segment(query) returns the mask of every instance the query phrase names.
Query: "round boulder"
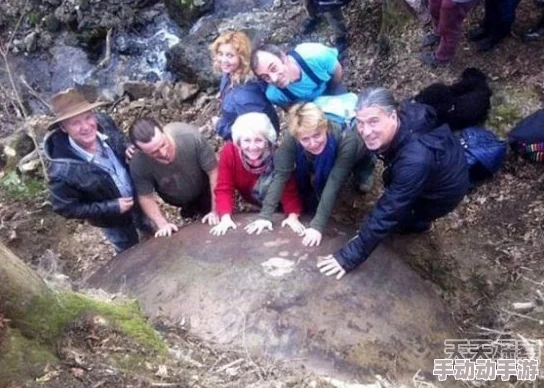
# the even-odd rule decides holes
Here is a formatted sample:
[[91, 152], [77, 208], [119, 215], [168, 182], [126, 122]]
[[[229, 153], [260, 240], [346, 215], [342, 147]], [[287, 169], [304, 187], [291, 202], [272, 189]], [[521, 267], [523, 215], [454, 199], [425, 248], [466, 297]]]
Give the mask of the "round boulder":
[[444, 358], [443, 340], [455, 337], [455, 329], [445, 306], [429, 285], [404, 263], [398, 255], [382, 246], [362, 265], [339, 281], [320, 274], [316, 267], [317, 258], [333, 252], [350, 238], [352, 232], [331, 222], [319, 247], [303, 247], [299, 237], [284, 227], [256, 236], [247, 236], [242, 227], [254, 217], [237, 213], [238, 229], [218, 238], [209, 234], [210, 227], [197, 222], [183, 228], [170, 238], [152, 239], [117, 256], [89, 279], [88, 286], [103, 288], [111, 292], [122, 292], [136, 297], [149, 316], [166, 315], [175, 320], [189, 322], [191, 331], [203, 339], [229, 345], [256, 355], [270, 357], [304, 365], [312, 371], [344, 378], [371, 379], [377, 374], [393, 376], [400, 381], [410, 381], [417, 371], [432, 378], [433, 358]]

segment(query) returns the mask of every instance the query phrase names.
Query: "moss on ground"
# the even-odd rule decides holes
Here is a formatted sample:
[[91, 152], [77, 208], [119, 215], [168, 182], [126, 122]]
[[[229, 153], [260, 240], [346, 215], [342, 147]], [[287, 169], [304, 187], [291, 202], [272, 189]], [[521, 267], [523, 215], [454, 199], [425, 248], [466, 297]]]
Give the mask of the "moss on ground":
[[136, 302], [122, 303], [113, 303], [96, 300], [82, 294], [71, 292], [57, 293], [35, 299], [26, 311], [24, 318], [13, 319], [10, 324], [17, 329], [9, 328], [4, 338], [0, 351], [0, 386], [6, 382], [30, 377], [34, 378], [42, 374], [45, 365], [58, 362], [54, 352], [63, 331], [84, 314], [93, 313], [105, 319], [108, 325], [120, 331], [132, 339], [141, 348], [141, 352], [133, 354], [112, 354], [111, 359], [119, 368], [127, 371], [138, 370], [146, 362], [159, 360], [167, 356], [167, 347], [152, 327], [148, 324]]
[[57, 362], [55, 355], [46, 347], [26, 338], [17, 329], [8, 328], [3, 339], [2, 346], [0, 346], [0, 382], [6, 382], [30, 375], [30, 376], [35, 377], [39, 376], [43, 371], [43, 367], [48, 364], [53, 364]]
[[52, 344], [66, 325], [84, 313], [93, 312], [107, 319], [113, 325], [139, 343], [144, 349], [160, 354], [166, 354], [167, 350], [166, 346], [154, 330], [145, 320], [137, 302], [122, 304], [109, 303], [96, 300], [79, 293], [68, 292], [54, 295], [55, 300], [51, 302], [50, 298], [39, 298], [32, 303], [27, 312], [23, 325], [33, 331], [40, 342]]

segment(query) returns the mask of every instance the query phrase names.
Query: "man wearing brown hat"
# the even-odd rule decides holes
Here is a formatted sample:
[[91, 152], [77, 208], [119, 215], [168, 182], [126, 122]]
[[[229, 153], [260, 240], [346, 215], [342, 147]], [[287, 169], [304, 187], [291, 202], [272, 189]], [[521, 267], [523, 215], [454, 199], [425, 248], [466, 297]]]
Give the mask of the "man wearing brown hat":
[[56, 116], [44, 141], [44, 152], [49, 161], [48, 172], [52, 206], [55, 212], [67, 218], [85, 219], [91, 224], [101, 228], [117, 253], [124, 251], [139, 242], [136, 226], [140, 229], [145, 230], [143, 219], [139, 212], [134, 209], [134, 189], [124, 157], [126, 149], [126, 139], [110, 117], [103, 113], [95, 113], [93, 109], [105, 103], [89, 103], [84, 96], [74, 89], [69, 89], [53, 96], [51, 100], [52, 109]]

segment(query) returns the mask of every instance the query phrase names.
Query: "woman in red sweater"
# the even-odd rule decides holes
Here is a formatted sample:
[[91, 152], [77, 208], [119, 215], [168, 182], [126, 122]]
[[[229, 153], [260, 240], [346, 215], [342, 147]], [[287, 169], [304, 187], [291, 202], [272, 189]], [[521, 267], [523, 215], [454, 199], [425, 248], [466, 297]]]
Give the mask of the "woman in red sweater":
[[[237, 190], [245, 200], [256, 205], [260, 206], [272, 179], [273, 167], [273, 156], [276, 146], [277, 134], [267, 114], [254, 112], [240, 115], [232, 126], [232, 142], [226, 143], [220, 153], [217, 184], [215, 190], [216, 210], [221, 219], [220, 223], [211, 229], [210, 233], [217, 236], [225, 234], [229, 228], [236, 229], [236, 224], [232, 221], [231, 215], [234, 209], [234, 195]], [[281, 223], [282, 227], [288, 225], [295, 233], [300, 233], [304, 230], [304, 226], [299, 220], [299, 216], [302, 210], [302, 206], [299, 198], [295, 180], [292, 176], [286, 186], [281, 199], [283, 210], [289, 216]]]

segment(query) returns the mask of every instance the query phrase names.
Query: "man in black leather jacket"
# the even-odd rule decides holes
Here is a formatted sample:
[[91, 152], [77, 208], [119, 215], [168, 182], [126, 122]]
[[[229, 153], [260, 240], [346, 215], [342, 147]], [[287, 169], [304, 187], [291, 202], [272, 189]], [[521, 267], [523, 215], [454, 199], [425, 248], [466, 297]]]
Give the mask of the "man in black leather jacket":
[[385, 164], [384, 177], [384, 192], [354, 237], [337, 252], [318, 262], [319, 269], [328, 276], [335, 275], [338, 279], [364, 262], [381, 241], [392, 232], [422, 232], [430, 229], [432, 221], [449, 213], [459, 204], [468, 191], [469, 185], [469, 175], [463, 148], [446, 124], [435, 129], [436, 119], [434, 109], [426, 105], [409, 102], [398, 108], [391, 92], [382, 88], [364, 90], [360, 95], [356, 110], [357, 128], [369, 150], [376, 151]]
[[80, 93], [73, 89], [69, 89], [52, 97], [51, 104], [56, 116], [44, 141], [44, 151], [48, 162], [49, 187], [53, 211], [67, 218], [84, 219], [93, 225], [102, 228], [105, 235], [112, 244], [118, 254], [139, 242], [136, 224], [145, 230], [143, 217], [135, 210], [133, 196], [134, 192], [132, 183], [125, 159], [126, 144], [124, 136], [110, 117], [102, 113], [94, 113], [93, 109], [102, 103], [89, 103]]

